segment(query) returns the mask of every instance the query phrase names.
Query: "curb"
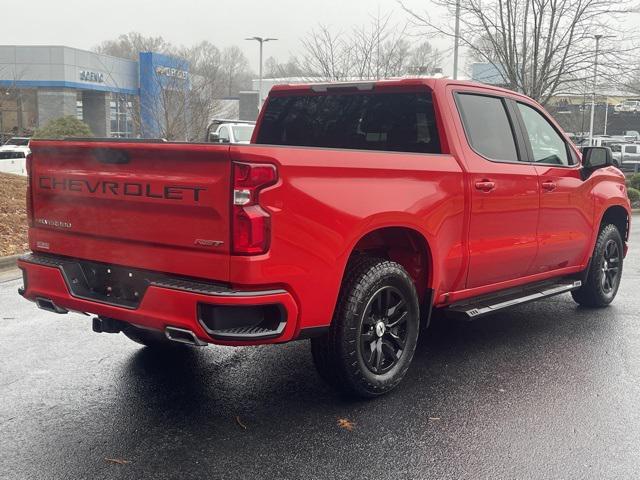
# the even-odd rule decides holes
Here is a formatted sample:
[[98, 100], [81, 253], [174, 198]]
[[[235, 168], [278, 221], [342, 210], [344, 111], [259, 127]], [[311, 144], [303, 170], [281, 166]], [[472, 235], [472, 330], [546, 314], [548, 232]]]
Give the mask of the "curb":
[[15, 255], [2, 257], [0, 257], [0, 271], [16, 268], [17, 264], [17, 260], [24, 254], [19, 254]]

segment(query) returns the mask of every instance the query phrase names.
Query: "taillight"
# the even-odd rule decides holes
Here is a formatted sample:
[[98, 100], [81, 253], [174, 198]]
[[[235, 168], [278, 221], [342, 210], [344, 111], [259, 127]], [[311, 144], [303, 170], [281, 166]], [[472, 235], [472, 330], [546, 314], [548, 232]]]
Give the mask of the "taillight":
[[243, 255], [255, 255], [265, 253], [269, 248], [271, 233], [271, 219], [269, 213], [259, 205], [259, 191], [277, 182], [277, 171], [275, 166], [270, 164], [254, 164], [233, 162], [233, 204], [232, 227], [233, 253]]
[[25, 163], [28, 180], [27, 182], [26, 199], [26, 208], [27, 212], [28, 224], [31, 228], [34, 224], [33, 198], [32, 183], [32, 153], [30, 153], [26, 156]]

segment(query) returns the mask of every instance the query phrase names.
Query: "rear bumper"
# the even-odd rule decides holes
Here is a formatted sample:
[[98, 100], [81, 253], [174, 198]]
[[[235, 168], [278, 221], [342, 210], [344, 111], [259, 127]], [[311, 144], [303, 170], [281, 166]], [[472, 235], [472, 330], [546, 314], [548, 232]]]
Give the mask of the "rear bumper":
[[[56, 308], [98, 315], [123, 321], [141, 327], [163, 330], [169, 327], [191, 330], [203, 342], [227, 345], [248, 345], [292, 341], [298, 333], [299, 310], [292, 294], [283, 289], [261, 290], [246, 290], [218, 289], [213, 283], [209, 289], [206, 283], [198, 281], [191, 282], [181, 278], [149, 283], [139, 304], [127, 307], [93, 299], [78, 295], [68, 284], [72, 282], [62, 265], [70, 260], [65, 257], [27, 255], [18, 260], [18, 266], [23, 271], [24, 285], [20, 290], [22, 297], [35, 302], [44, 299], [51, 301]], [[243, 320], [241, 315], [263, 310], [277, 313], [279, 320], [271, 331], [262, 331], [246, 327], [234, 328], [233, 322]], [[224, 331], [211, 328], [211, 318], [203, 319], [204, 311], [211, 317], [216, 312], [218, 324], [223, 325]], [[225, 312], [233, 312], [226, 319]]]

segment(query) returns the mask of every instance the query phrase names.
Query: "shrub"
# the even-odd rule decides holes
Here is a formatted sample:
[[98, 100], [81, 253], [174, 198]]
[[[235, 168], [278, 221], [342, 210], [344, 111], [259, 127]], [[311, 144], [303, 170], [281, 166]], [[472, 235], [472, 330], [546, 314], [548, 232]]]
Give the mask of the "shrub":
[[640, 190], [640, 173], [630, 176], [627, 180], [627, 184], [629, 188], [632, 188], [636, 190]]
[[93, 135], [88, 125], [72, 116], [66, 116], [51, 120], [46, 124], [35, 132], [33, 138], [60, 139], [67, 137], [92, 137]]
[[640, 207], [640, 190], [635, 188], [628, 188], [627, 190], [627, 194], [630, 201], [633, 207], [636, 208]]

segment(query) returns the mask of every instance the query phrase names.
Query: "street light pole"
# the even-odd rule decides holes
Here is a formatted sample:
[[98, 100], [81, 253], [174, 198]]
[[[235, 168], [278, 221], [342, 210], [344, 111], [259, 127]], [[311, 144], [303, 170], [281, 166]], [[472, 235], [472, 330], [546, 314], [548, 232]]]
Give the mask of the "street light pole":
[[455, 21], [455, 25], [454, 48], [454, 54], [453, 75], [453, 79], [457, 81], [458, 75], [458, 68], [459, 46], [460, 22], [460, 16], [461, 0], [456, 0]]
[[595, 55], [594, 71], [593, 80], [593, 89], [591, 109], [590, 118], [589, 143], [589, 145], [593, 145], [593, 137], [594, 119], [596, 98], [597, 80], [598, 57], [599, 53], [599, 45], [602, 35], [597, 33], [594, 37], [596, 42]]
[[259, 42], [259, 98], [258, 96], [259, 102], [259, 109], [262, 104], [262, 92], [263, 70], [263, 44], [266, 42], [279, 40], [276, 38], [274, 38], [254, 36], [254, 37], [247, 38], [244, 40], [255, 41]]
[[605, 99], [605, 113], [604, 126], [604, 130], [603, 134], [606, 135], [607, 135], [608, 114], [608, 95]]

